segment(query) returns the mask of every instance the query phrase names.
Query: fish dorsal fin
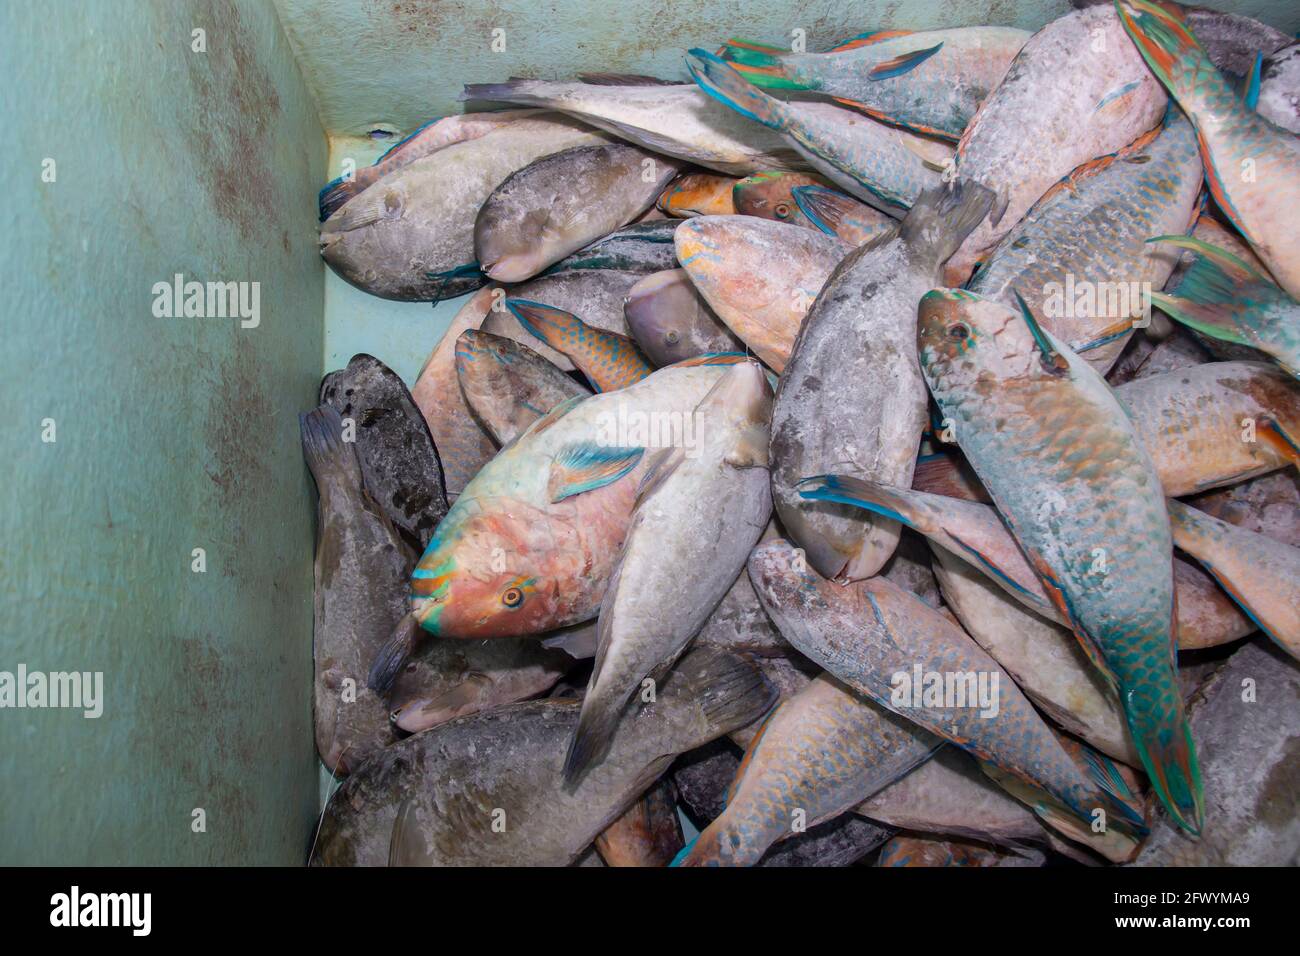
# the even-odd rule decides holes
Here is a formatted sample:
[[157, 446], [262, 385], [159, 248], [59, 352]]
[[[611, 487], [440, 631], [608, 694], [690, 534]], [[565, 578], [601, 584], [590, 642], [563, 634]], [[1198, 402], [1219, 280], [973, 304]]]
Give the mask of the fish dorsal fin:
[[604, 446], [583, 441], [565, 448], [551, 462], [547, 488], [549, 500], [553, 503], [608, 485], [623, 477], [635, 468], [643, 456], [645, 449]]
[[643, 504], [676, 470], [685, 458], [685, 451], [683, 447], [674, 446], [656, 450], [651, 456], [645, 473], [638, 488], [634, 508]]
[[739, 364], [749, 359], [744, 353], [732, 352], [716, 352], [714, 353], [702, 353], [672, 364], [669, 368], [681, 368], [703, 366], [722, 366]]
[[578, 73], [579, 80], [586, 85], [603, 86], [673, 86], [682, 85], [681, 81], [667, 80], [647, 75], [637, 74], [604, 72]]
[[909, 30], [883, 30], [868, 31], [848, 38], [831, 47], [827, 52], [842, 52], [870, 45], [890, 39], [909, 35], [915, 31]]
[[1013, 293], [1017, 302], [1021, 316], [1026, 323], [1041, 354], [1041, 361], [1045, 368], [1059, 372], [1068, 370], [1068, 363], [1064, 357], [1052, 344], [1050, 340], [1033, 315], [1031, 309], [1017, 290], [1013, 289]]
[[1248, 77], [1244, 95], [1244, 102], [1247, 109], [1253, 111], [1257, 109], [1261, 86], [1263, 54], [1257, 51]]

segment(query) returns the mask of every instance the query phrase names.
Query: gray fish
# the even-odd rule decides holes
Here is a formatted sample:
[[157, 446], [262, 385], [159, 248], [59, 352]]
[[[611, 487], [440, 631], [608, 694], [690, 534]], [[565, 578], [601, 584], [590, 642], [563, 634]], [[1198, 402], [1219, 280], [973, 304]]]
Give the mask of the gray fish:
[[565, 764], [565, 779], [577, 780], [599, 761], [624, 712], [625, 705], [647, 675], [658, 675], [678, 657], [725, 595], [769, 522], [771, 507], [767, 461], [767, 423], [770, 416], [771, 391], [759, 364], [749, 361], [730, 367], [691, 414], [697, 437], [689, 446], [657, 451], [640, 488], [619, 562], [611, 577], [599, 614], [599, 646], [581, 717]]
[[417, 733], [458, 718], [536, 696], [550, 689], [573, 665], [572, 658], [562, 650], [547, 648], [534, 638], [466, 641], [434, 637], [423, 644], [402, 669], [389, 692], [390, 719], [396, 728], [407, 733]]
[[509, 287], [508, 293], [495, 299], [481, 327], [483, 331], [506, 337], [525, 345], [564, 371], [572, 371], [575, 367], [569, 358], [528, 332], [505, 304], [506, 297], [544, 304], [579, 317], [587, 325], [630, 338], [624, 313], [623, 304], [628, 292], [643, 276], [639, 273], [608, 269], [584, 269], [537, 277], [527, 282]]
[[462, 99], [481, 99], [531, 106], [545, 106], [567, 114], [645, 148], [732, 175], [745, 175], [765, 169], [806, 169], [806, 162], [769, 129], [755, 127], [749, 120], [716, 101], [693, 84], [668, 84], [631, 76], [623, 83], [553, 82], [521, 79], [497, 84], [467, 84]]
[[677, 754], [698, 747], [756, 719], [772, 705], [774, 696], [756, 668], [734, 656], [702, 648], [684, 657], [658, 690], [656, 698], [618, 728], [609, 755], [573, 791], [560, 780], [565, 749], [579, 716], [577, 701], [553, 699], [517, 704], [451, 722], [393, 745], [344, 783], [326, 809], [311, 862], [318, 865], [469, 865], [554, 866], [571, 864], [668, 766]]
[[853, 250], [830, 275], [803, 323], [779, 384], [772, 420], [773, 496], [779, 519], [822, 577], [851, 581], [875, 575], [889, 558], [899, 539], [899, 524], [884, 518], [865, 524], [838, 505], [820, 504], [810, 507], [793, 488], [803, 478], [839, 471], [868, 476], [905, 487], [911, 484], [921, 433], [928, 421], [928, 395], [916, 356], [916, 304], [939, 277], [942, 263], [987, 214], [994, 196], [978, 185], [928, 191], [917, 200], [895, 236]]
[[671, 219], [643, 220], [609, 233], [566, 257], [549, 268], [543, 275], [552, 275], [568, 271], [605, 269], [646, 274], [676, 267], [676, 258], [673, 237], [679, 221]]
[[591, 391], [528, 347], [511, 339], [479, 330], [468, 329], [460, 334], [456, 349], [456, 370], [462, 393], [473, 415], [498, 446], [504, 447], [535, 421], [560, 403], [572, 397], [590, 395]]
[[474, 226], [474, 252], [483, 272], [498, 282], [518, 282], [529, 278], [616, 229], [625, 226], [652, 206], [662, 189], [680, 171], [677, 163], [622, 143], [581, 146], [544, 156], [508, 176], [483, 203]]
[[1291, 132], [1300, 134], [1300, 42], [1283, 48], [1264, 60], [1262, 67], [1257, 112], [1266, 119]]
[[656, 367], [662, 367], [702, 354], [713, 352], [744, 351], [744, 345], [713, 312], [699, 292], [684, 269], [672, 269], [647, 275], [629, 290], [624, 306], [627, 325], [638, 346]]
[[353, 443], [344, 441], [342, 420], [337, 410], [325, 404], [301, 417], [303, 451], [318, 488], [318, 538], [314, 568], [315, 592], [313, 655], [315, 670], [314, 720], [317, 752], [328, 769], [337, 776], [347, 775], [390, 742], [393, 736], [384, 701], [368, 687], [366, 679], [371, 660], [407, 612], [407, 580], [415, 557], [381, 509], [363, 488], [363, 474]]
[[387, 175], [334, 212], [320, 228], [321, 255], [340, 277], [363, 290], [383, 298], [405, 301], [436, 301], [477, 289], [486, 282], [474, 256], [474, 223], [482, 203], [510, 174], [542, 156], [573, 147], [608, 142], [608, 137], [566, 117], [518, 119], [475, 139], [444, 147]]
[[356, 449], [362, 471], [364, 487], [413, 549], [420, 553], [448, 510], [440, 461], [424, 419], [401, 378], [377, 358], [359, 353], [341, 370], [330, 373], [321, 381], [319, 403], [334, 406], [346, 424], [350, 418], [354, 424]]

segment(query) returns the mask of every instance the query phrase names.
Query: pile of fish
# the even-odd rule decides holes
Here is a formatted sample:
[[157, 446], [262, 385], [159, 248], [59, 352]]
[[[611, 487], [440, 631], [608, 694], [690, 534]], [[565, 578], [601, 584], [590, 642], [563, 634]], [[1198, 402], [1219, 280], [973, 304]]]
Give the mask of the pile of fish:
[[310, 856], [314, 865], [897, 866], [1300, 862], [1300, 261], [1292, 217], [1300, 206], [1300, 50], [1290, 37], [1244, 17], [1144, 0], [1083, 4], [1034, 33], [1000, 26], [860, 33], [821, 53], [792, 52], [744, 40], [687, 52], [679, 81], [610, 74], [468, 86], [464, 98], [511, 108], [437, 119], [321, 195], [321, 254], [339, 276], [373, 295], [414, 302], [466, 296], [411, 387], [369, 354], [326, 376], [316, 409], [301, 417], [303, 448], [319, 493], [315, 621], [315, 727], [319, 755], [335, 779]]

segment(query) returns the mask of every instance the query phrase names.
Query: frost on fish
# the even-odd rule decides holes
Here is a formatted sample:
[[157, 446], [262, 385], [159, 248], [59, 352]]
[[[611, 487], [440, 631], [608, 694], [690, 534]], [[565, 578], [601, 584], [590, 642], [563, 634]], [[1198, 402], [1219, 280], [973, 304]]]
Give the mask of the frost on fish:
[[475, 220], [484, 201], [505, 178], [539, 157], [563, 149], [609, 141], [607, 136], [564, 117], [520, 119], [475, 139], [446, 147], [393, 172], [345, 204], [320, 227], [321, 255], [339, 276], [362, 290], [384, 298], [406, 301], [436, 301], [479, 288], [485, 281], [475, 258], [473, 236]]
[[945, 269], [945, 285], [962, 286], [976, 266], [1049, 188], [1084, 162], [1119, 150], [1156, 125], [1168, 102], [1163, 89], [1129, 42], [1112, 5], [1101, 5], [1071, 12], [1047, 24], [1026, 41], [996, 89], [985, 99], [958, 143], [955, 169], [956, 181], [975, 181], [993, 190], [999, 198], [989, 219], [970, 234]]
[[691, 218], [678, 227], [675, 238], [678, 259], [695, 286], [720, 319], [732, 330], [759, 359], [779, 374], [784, 370], [803, 319], [834, 269], [853, 248], [838, 239], [785, 223], [743, 216]]

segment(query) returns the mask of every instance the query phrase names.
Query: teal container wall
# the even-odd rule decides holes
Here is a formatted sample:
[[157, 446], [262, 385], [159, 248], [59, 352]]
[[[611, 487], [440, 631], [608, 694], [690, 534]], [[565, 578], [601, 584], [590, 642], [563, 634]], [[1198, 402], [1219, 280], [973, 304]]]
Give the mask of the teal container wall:
[[[323, 270], [316, 251], [313, 200], [326, 168], [327, 140], [272, 3], [195, 0], [149, 3], [10, 0], [0, 5], [0, 136], [12, 187], [0, 209], [0, 238], [5, 276], [0, 381], [5, 479], [0, 523], [1, 669], [103, 671], [103, 716], [92, 720], [73, 710], [0, 710], [0, 863], [134, 864], [301, 863], [315, 823], [319, 785], [311, 730], [312, 496], [299, 448], [296, 412], [314, 405], [323, 348]], [[244, 329], [234, 318], [155, 318], [152, 287], [178, 273], [190, 280], [260, 282], [260, 326]], [[191, 571], [194, 548], [206, 550], [206, 574]], [[206, 30], [206, 53], [191, 50], [194, 29]], [[56, 182], [41, 182], [44, 159], [54, 159]], [[44, 419], [54, 419], [56, 442], [41, 442]], [[206, 833], [191, 830], [196, 807], [206, 813]]]

